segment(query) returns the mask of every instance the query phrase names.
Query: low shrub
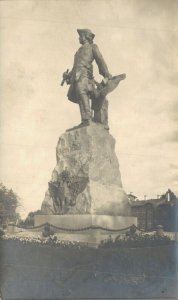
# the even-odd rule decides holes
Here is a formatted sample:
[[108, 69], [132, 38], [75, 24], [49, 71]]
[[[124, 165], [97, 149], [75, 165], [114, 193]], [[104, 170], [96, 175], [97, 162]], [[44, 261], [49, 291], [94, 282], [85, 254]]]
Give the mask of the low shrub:
[[43, 231], [42, 232], [42, 236], [45, 237], [49, 237], [54, 235], [54, 231], [50, 226], [50, 224], [46, 224], [44, 227]]
[[0, 229], [0, 237], [4, 236], [5, 234], [4, 230], [2, 229]]

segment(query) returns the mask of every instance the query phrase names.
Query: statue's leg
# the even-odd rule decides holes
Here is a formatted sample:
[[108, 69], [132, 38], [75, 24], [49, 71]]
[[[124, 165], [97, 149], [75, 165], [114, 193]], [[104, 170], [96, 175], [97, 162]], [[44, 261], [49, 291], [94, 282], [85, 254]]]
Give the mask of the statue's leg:
[[80, 112], [81, 116], [81, 122], [85, 122], [83, 121], [88, 120], [91, 118], [90, 107], [88, 107], [88, 105], [87, 100], [89, 103], [88, 98], [85, 94], [80, 94], [78, 103], [79, 103]]
[[86, 122], [90, 120], [91, 118], [91, 112], [89, 98], [88, 91], [87, 86], [88, 88], [88, 79], [85, 77], [76, 83], [76, 89], [78, 100], [79, 105], [80, 109], [81, 117], [82, 122]]
[[85, 121], [86, 121], [91, 119], [91, 113], [89, 99], [88, 95], [85, 93], [80, 93], [79, 96], [79, 104], [81, 116], [82, 122]]
[[85, 115], [85, 113], [82, 101], [79, 100], [78, 102], [80, 111], [81, 118], [81, 122], [83, 122]]

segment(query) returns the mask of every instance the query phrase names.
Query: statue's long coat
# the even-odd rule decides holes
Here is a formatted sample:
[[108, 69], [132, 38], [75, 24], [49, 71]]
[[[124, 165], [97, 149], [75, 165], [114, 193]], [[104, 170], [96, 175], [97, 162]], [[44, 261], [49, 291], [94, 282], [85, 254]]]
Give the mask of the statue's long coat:
[[84, 89], [86, 93], [88, 93], [94, 91], [95, 87], [93, 75], [93, 68], [92, 64], [95, 59], [97, 66], [98, 64], [99, 73], [104, 77], [110, 77], [110, 73], [109, 72], [106, 64], [96, 44], [91, 44], [87, 43], [83, 45], [82, 45], [76, 53], [74, 59], [74, 64], [72, 69], [70, 73], [69, 72], [70, 80], [70, 87], [68, 93], [68, 99], [74, 103], [78, 103], [78, 99], [76, 92], [76, 86], [77, 82], [82, 82], [82, 89]]

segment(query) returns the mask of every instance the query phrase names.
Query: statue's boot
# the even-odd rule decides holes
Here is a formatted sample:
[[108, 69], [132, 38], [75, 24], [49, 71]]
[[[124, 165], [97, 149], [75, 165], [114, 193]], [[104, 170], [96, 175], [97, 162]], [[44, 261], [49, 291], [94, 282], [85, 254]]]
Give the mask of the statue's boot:
[[91, 113], [89, 99], [88, 95], [84, 92], [80, 92], [82, 93], [78, 93], [79, 101], [79, 105], [81, 117], [81, 123], [78, 125], [73, 128], [75, 129], [80, 128], [85, 126], [89, 126], [90, 125], [91, 117]]
[[87, 120], [83, 120], [79, 125], [74, 127], [74, 129], [77, 129], [82, 127], [89, 126], [91, 124], [91, 120], [89, 119], [85, 119]]
[[77, 129], [87, 126], [89, 126], [91, 123], [91, 119], [89, 120], [88, 118], [87, 120], [83, 120], [79, 125], [73, 127], [66, 130], [66, 132]]
[[79, 105], [81, 117], [82, 123], [86, 121], [91, 119], [91, 112], [89, 98], [87, 94], [83, 92], [79, 94]]
[[81, 123], [78, 125], [73, 127], [65, 131], [69, 131], [77, 129], [83, 127], [88, 126], [90, 125], [91, 117], [91, 112], [89, 98], [86, 92], [80, 91], [78, 91], [78, 97], [79, 101], [78, 102], [80, 110], [81, 118]]

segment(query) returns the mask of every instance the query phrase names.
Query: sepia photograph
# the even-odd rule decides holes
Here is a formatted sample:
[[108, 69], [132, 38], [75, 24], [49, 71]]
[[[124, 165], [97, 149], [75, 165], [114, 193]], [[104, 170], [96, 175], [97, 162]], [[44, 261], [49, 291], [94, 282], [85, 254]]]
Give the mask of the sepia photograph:
[[103, 299], [176, 299], [178, 295], [178, 100], [178, 0], [0, 0], [0, 138], [0, 300]]

